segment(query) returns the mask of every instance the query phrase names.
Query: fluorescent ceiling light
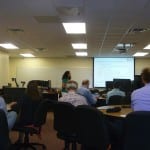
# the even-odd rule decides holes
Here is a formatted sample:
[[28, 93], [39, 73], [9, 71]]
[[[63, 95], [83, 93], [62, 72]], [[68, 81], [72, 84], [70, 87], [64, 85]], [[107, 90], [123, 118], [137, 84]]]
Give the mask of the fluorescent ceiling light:
[[87, 44], [85, 43], [72, 43], [72, 47], [75, 49], [87, 49]]
[[150, 49], [150, 44], [149, 44], [145, 47], [143, 48], [145, 49]]
[[32, 54], [28, 53], [24, 53], [19, 55], [22, 55], [20, 56], [27, 57], [36, 57]]
[[0, 44], [0, 46], [6, 49], [20, 49], [18, 47], [13, 44], [9, 43], [4, 43]]
[[75, 52], [76, 56], [87, 56], [89, 54], [86, 52]]
[[145, 56], [149, 54], [150, 53], [144, 52], [138, 52], [133, 55], [134, 56]]
[[85, 30], [86, 26], [85, 28], [85, 23], [62, 23], [64, 27], [67, 34], [85, 34], [86, 32], [86, 28]]

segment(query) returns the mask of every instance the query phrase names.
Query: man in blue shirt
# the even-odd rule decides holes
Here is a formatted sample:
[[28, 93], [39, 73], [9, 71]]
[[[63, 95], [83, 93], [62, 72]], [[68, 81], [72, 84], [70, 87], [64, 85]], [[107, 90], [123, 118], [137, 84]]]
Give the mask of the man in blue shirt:
[[137, 89], [136, 90], [132, 92], [131, 97], [131, 106], [134, 112], [135, 111], [150, 111], [150, 68], [144, 68], [141, 74], [141, 77], [143, 82], [145, 86], [141, 88]]
[[109, 98], [112, 96], [116, 95], [124, 97], [125, 96], [125, 92], [120, 90], [119, 87], [120, 87], [120, 83], [116, 81], [115, 83], [114, 81], [113, 88], [113, 89], [107, 93], [106, 98], [106, 104], [110, 103], [109, 102]]
[[97, 100], [95, 96], [96, 95], [93, 95], [89, 89], [89, 80], [84, 80], [82, 81], [82, 85], [77, 91], [77, 93], [84, 96], [86, 99], [88, 104], [91, 105], [96, 104]]

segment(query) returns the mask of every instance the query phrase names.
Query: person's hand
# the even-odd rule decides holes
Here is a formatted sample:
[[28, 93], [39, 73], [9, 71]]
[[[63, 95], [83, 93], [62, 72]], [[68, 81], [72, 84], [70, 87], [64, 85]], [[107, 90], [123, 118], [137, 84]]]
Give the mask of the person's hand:
[[12, 106], [17, 104], [17, 102], [12, 102], [8, 104], [7, 104], [10, 109]]

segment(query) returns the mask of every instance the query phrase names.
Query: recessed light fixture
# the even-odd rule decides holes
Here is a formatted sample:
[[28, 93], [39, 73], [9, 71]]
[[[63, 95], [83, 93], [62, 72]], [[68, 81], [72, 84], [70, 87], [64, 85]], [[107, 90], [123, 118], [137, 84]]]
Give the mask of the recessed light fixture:
[[86, 28], [85, 23], [62, 23], [64, 27], [67, 34], [85, 34], [86, 32]]
[[133, 55], [134, 56], [138, 56], [136, 57], [141, 56], [145, 56], [149, 54], [150, 53], [144, 52], [138, 52]]
[[145, 49], [150, 49], [150, 44], [149, 44], [145, 47], [143, 48]]
[[73, 50], [74, 49], [87, 49], [87, 44], [85, 43], [72, 43]]
[[87, 56], [89, 54], [86, 52], [75, 52], [76, 56]]
[[3, 43], [1, 44], [0, 45], [0, 46], [6, 49], [19, 49], [17, 46], [11, 43]]
[[29, 53], [23, 53], [19, 55], [22, 55], [20, 56], [27, 57], [35, 57], [33, 54]]

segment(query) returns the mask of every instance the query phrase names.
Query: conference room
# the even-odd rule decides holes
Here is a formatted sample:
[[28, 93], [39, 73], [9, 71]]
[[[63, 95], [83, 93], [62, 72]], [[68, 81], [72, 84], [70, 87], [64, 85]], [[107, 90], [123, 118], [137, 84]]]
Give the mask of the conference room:
[[[150, 45], [148, 47], [150, 35], [150, 24], [149, 20], [150, 4], [148, 0], [121, 1], [117, 0], [113, 0], [109, 1], [105, 0], [78, 0], [74, 1], [64, 0], [44, 0], [18, 1], [20, 0], [10, 1], [6, 0], [0, 2], [0, 21], [0, 70], [1, 74], [0, 79], [0, 88], [7, 87], [12, 88], [26, 88], [29, 81], [33, 80], [50, 81], [49, 88], [57, 91], [61, 90], [62, 84], [62, 75], [68, 69], [71, 73], [71, 78], [78, 82], [78, 86], [81, 86], [82, 80], [87, 79], [90, 81], [90, 89], [98, 89], [101, 93], [105, 95], [106, 85], [107, 80], [111, 82], [115, 79], [128, 79], [133, 83], [136, 77], [140, 76], [142, 69], [150, 66]], [[44, 142], [47, 148], [55, 150], [62, 149], [64, 145], [63, 140], [57, 139], [56, 132], [53, 128], [53, 115], [50, 111], [48, 114], [47, 121], [43, 128], [44, 132], [42, 140], [36, 139], [39, 142]], [[126, 115], [124, 109], [130, 109], [121, 107], [123, 111], [119, 113], [119, 117], [125, 118]], [[13, 144], [16, 139], [16, 133], [11, 133], [10, 138]], [[67, 30], [67, 28], [70, 24], [74, 31]], [[35, 141], [35, 138], [31, 136], [31, 140]], [[2, 46], [13, 46], [8, 48]], [[76, 29], [84, 29], [80, 31]]]

